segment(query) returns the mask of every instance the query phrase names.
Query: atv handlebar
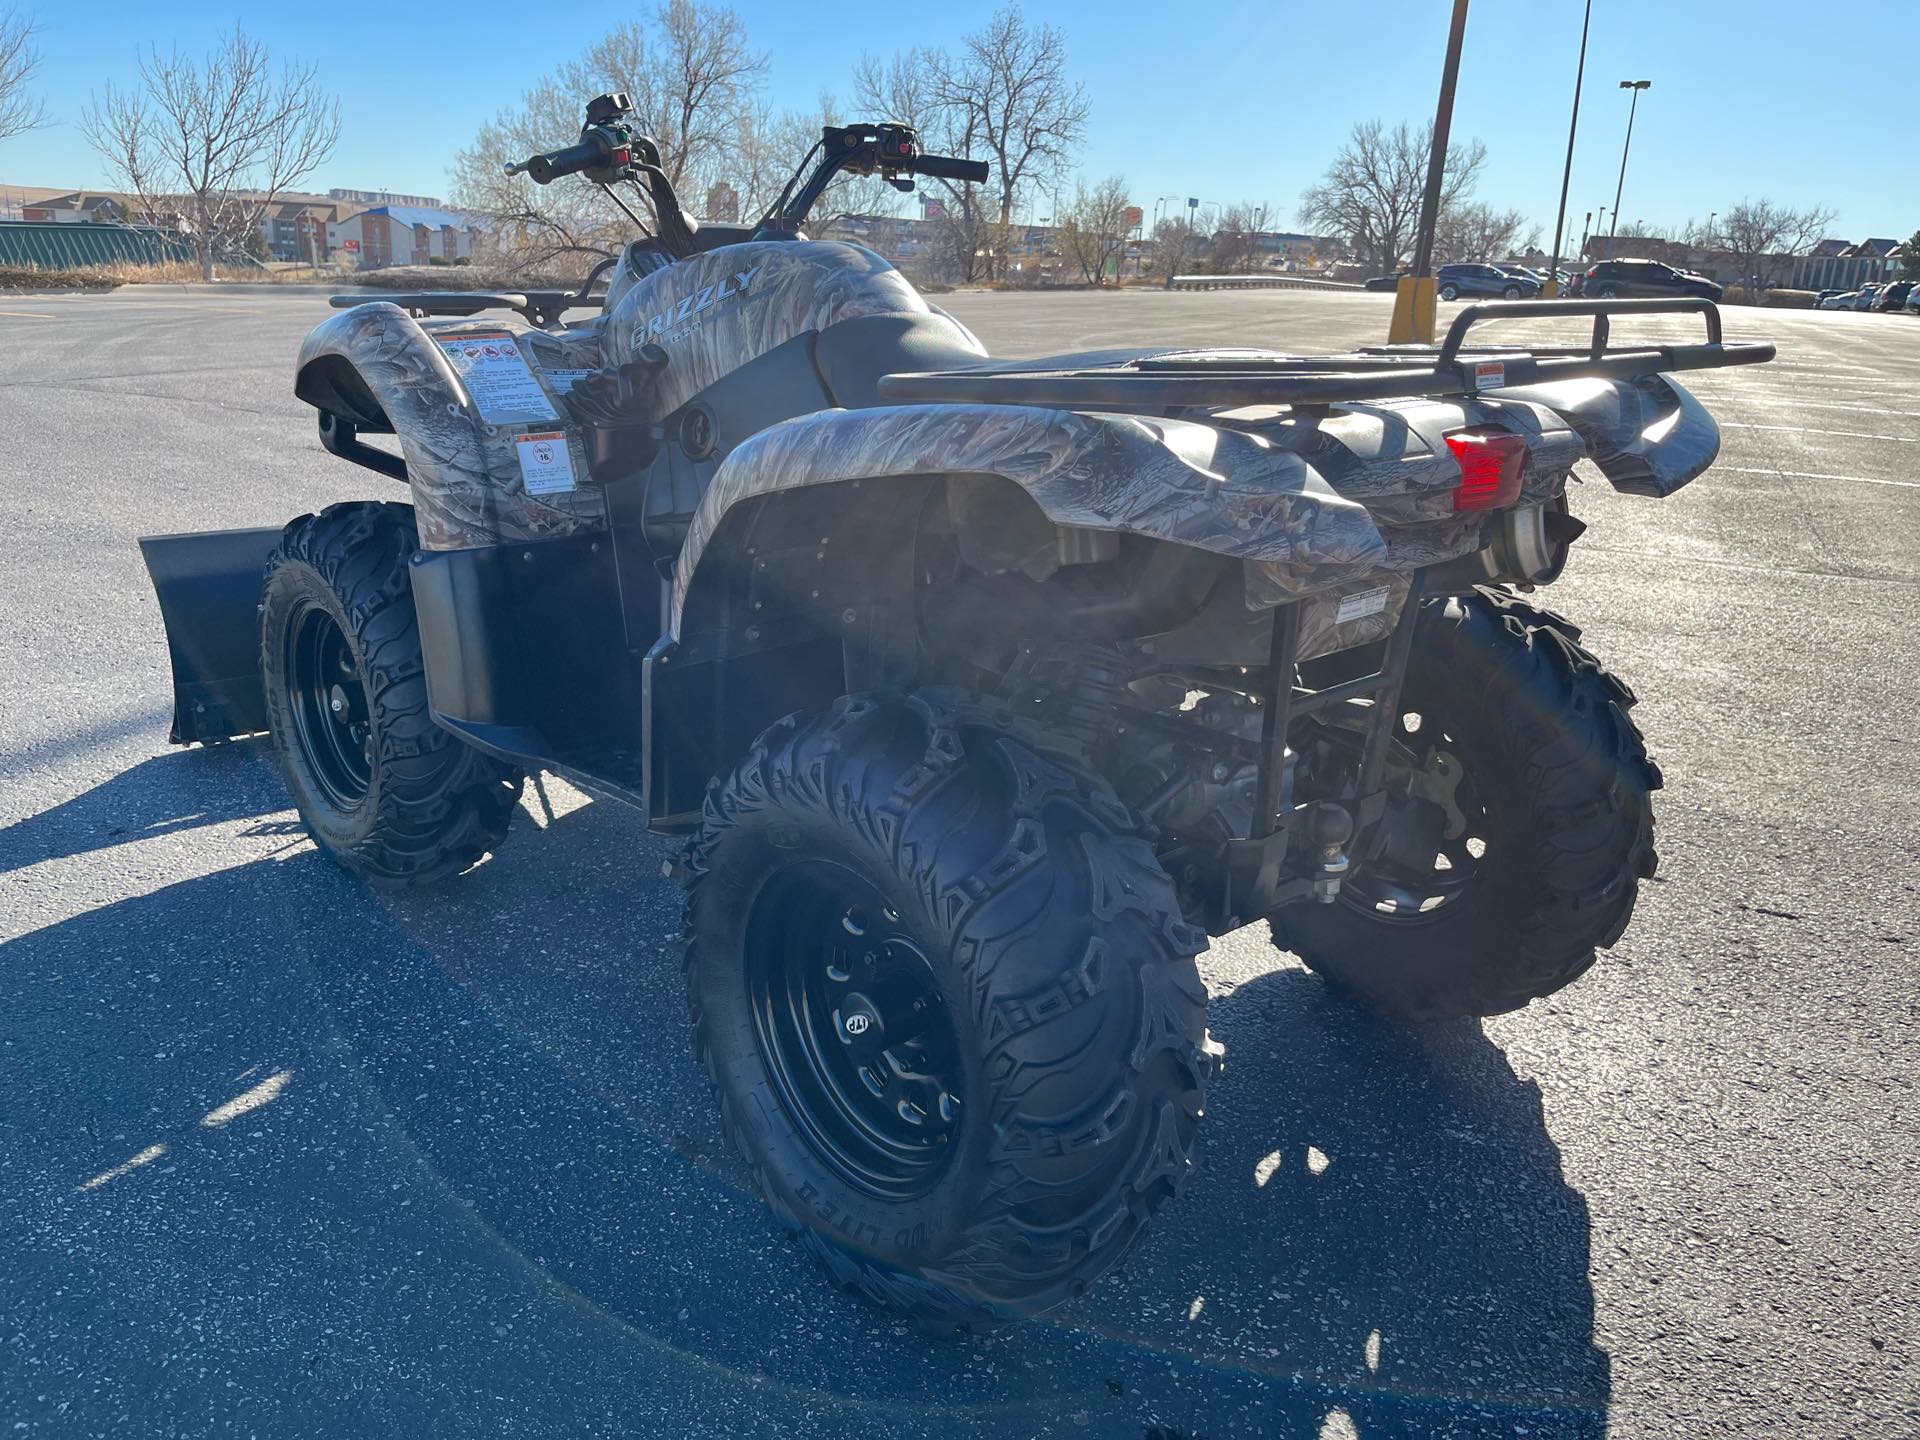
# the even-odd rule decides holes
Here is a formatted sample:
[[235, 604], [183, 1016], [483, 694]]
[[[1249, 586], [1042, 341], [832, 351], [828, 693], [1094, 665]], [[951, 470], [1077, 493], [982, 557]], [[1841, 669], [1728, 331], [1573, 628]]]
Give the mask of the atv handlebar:
[[544, 186], [556, 179], [581, 172], [601, 161], [608, 153], [603, 141], [596, 135], [568, 147], [532, 156], [528, 160], [505, 166], [505, 173], [509, 176], [525, 173], [537, 183]]
[[988, 162], [925, 154], [921, 154], [913, 162], [914, 173], [931, 177], [970, 183], [984, 183], [991, 177]]

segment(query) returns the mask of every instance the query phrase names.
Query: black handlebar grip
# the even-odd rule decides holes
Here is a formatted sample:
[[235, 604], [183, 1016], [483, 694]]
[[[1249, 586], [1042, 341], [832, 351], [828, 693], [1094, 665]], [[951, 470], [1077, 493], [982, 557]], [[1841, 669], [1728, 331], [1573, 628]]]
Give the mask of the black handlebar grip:
[[532, 157], [525, 165], [525, 171], [537, 184], [546, 185], [556, 179], [577, 173], [600, 161], [603, 156], [603, 148], [597, 140], [584, 140], [579, 143], [563, 149]]
[[987, 162], [924, 154], [915, 161], [915, 173], [933, 177], [973, 183], [984, 183], [989, 179], [990, 169]]

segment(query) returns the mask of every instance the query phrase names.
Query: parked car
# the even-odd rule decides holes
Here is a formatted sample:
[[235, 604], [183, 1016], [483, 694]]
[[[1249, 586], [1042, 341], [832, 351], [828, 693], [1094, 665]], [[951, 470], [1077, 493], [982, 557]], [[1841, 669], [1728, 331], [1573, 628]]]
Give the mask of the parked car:
[[1490, 264], [1478, 263], [1443, 265], [1436, 273], [1439, 297], [1451, 301], [1464, 296], [1498, 296], [1508, 299], [1529, 298], [1538, 294], [1541, 287], [1540, 283]]
[[1395, 274], [1381, 275], [1367, 278], [1362, 283], [1365, 290], [1375, 292], [1392, 292], [1397, 290], [1399, 280], [1404, 277], [1405, 271]]
[[1903, 307], [1907, 312], [1920, 315], [1920, 283], [1917, 283], [1909, 294]]
[[1660, 262], [1642, 259], [1602, 261], [1587, 270], [1581, 293], [1594, 298], [1623, 298], [1692, 296], [1720, 301], [1724, 287], [1696, 272], [1680, 270]]
[[1915, 288], [1915, 282], [1910, 280], [1899, 280], [1884, 286], [1875, 297], [1870, 308], [1877, 311], [1896, 312], [1900, 311]]
[[1826, 310], [1846, 310], [1854, 308], [1859, 292], [1855, 291], [1825, 291], [1816, 302], [1816, 308]]
[[1848, 308], [1857, 311], [1869, 310], [1882, 287], [1877, 283], [1864, 286], [1854, 294], [1853, 302]]

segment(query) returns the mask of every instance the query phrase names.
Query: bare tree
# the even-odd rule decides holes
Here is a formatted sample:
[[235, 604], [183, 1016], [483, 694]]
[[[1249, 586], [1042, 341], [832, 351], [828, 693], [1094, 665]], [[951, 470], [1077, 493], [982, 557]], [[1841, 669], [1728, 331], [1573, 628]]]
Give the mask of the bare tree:
[[1492, 261], [1509, 257], [1537, 245], [1541, 229], [1517, 210], [1497, 211], [1483, 203], [1462, 201], [1443, 210], [1436, 225], [1434, 259], [1437, 264], [1470, 261]]
[[1170, 289], [1175, 276], [1189, 271], [1200, 244], [1200, 235], [1189, 219], [1170, 217], [1160, 221], [1154, 228], [1152, 268]]
[[1718, 226], [1697, 220], [1690, 215], [1679, 228], [1674, 238], [1678, 243], [1691, 249], [1710, 250], [1724, 247]]
[[1067, 80], [1065, 37], [1051, 25], [1029, 26], [1016, 4], [999, 10], [982, 30], [966, 37], [958, 60], [942, 64], [935, 70], [935, 84], [951, 102], [977, 112], [980, 137], [995, 161], [1000, 223], [1008, 226], [1023, 183], [1044, 178], [1064, 165], [1082, 137], [1089, 107], [1082, 86]]
[[1258, 204], [1242, 203], [1228, 206], [1221, 214], [1208, 247], [1209, 260], [1215, 273], [1247, 273], [1254, 269], [1260, 255], [1260, 237], [1268, 227], [1272, 207], [1263, 202]]
[[[868, 119], [888, 119], [913, 126], [928, 152], [970, 158], [982, 142], [983, 122], [977, 107], [956, 102], [936, 80], [945, 60], [933, 51], [918, 49], [883, 60], [864, 53], [854, 68], [855, 103]], [[990, 220], [973, 186], [960, 181], [919, 179], [916, 183], [929, 202], [923, 208], [934, 224], [938, 266], [949, 278], [972, 282], [993, 273], [995, 259], [1005, 251], [1005, 229]]]
[[[753, 84], [766, 74], [767, 57], [750, 49], [744, 24], [733, 9], [691, 0], [667, 0], [656, 13], [657, 32], [644, 62], [637, 65], [628, 89], [640, 129], [654, 139], [661, 152], [662, 168], [678, 189], [689, 178], [712, 179], [697, 172], [701, 168], [723, 165], [731, 149], [737, 120], [749, 109]], [[627, 31], [637, 57], [648, 48], [631, 22], [615, 34]]]
[[[790, 138], [787, 128], [753, 100], [753, 83], [766, 69], [765, 57], [751, 51], [743, 23], [733, 10], [688, 0], [667, 0], [646, 23], [624, 21], [593, 42], [581, 55], [524, 93], [518, 105], [496, 115], [455, 160], [452, 189], [456, 204], [493, 222], [518, 268], [537, 269], [570, 254], [613, 254], [632, 231], [621, 211], [603, 191], [585, 183], [538, 186], [526, 177], [506, 177], [504, 165], [570, 143], [578, 134], [586, 101], [601, 92], [626, 91], [634, 107], [636, 127], [659, 145], [663, 168], [685, 201], [696, 208], [710, 183], [725, 178], [743, 193], [743, 209], [751, 213], [753, 194], [774, 169], [773, 146]], [[781, 124], [780, 142], [770, 132]]]
[[958, 54], [924, 48], [900, 54], [885, 63], [864, 55], [856, 69], [856, 96], [863, 108], [916, 127], [929, 151], [988, 159], [993, 168], [993, 202], [984, 208], [967, 187], [949, 184], [938, 198], [943, 243], [953, 272], [969, 280], [997, 274], [1006, 256], [1013, 215], [1026, 188], [1056, 177], [1082, 138], [1088, 109], [1083, 88], [1067, 79], [1065, 37], [1051, 25], [1030, 25], [1016, 5], [1008, 5], [964, 41]]
[[508, 269], [538, 272], [559, 260], [578, 255], [612, 256], [628, 233], [628, 221], [601, 189], [583, 182], [537, 186], [523, 177], [507, 177], [504, 165], [565, 143], [578, 131], [582, 109], [580, 93], [556, 78], [544, 81], [524, 94], [518, 110], [503, 112], [480, 127], [471, 144], [457, 155], [452, 170], [451, 196], [457, 208], [485, 219], [493, 231], [497, 250]]
[[35, 28], [28, 18], [9, 11], [0, 11], [0, 142], [43, 124], [45, 119], [44, 103], [27, 88], [38, 66], [38, 55], [31, 43]]
[[[1432, 140], [1431, 124], [1414, 131], [1404, 121], [1389, 130], [1378, 119], [1357, 124], [1321, 181], [1304, 192], [1300, 208], [1302, 222], [1347, 240], [1356, 252], [1381, 271], [1395, 270], [1414, 248]], [[1442, 181], [1441, 212], [1467, 199], [1485, 161], [1485, 146], [1476, 139], [1449, 147]]]
[[1124, 253], [1128, 223], [1128, 187], [1125, 177], [1115, 174], [1089, 189], [1083, 181], [1078, 183], [1059, 232], [1062, 252], [1077, 266], [1088, 283], [1099, 286], [1112, 262], [1117, 282], [1119, 257]]
[[1902, 278], [1920, 282], [1920, 230], [1916, 230], [1902, 248], [1901, 253]]
[[319, 88], [316, 67], [283, 65], [275, 73], [265, 47], [237, 29], [200, 63], [174, 50], [164, 57], [152, 48], [138, 58], [139, 85], [126, 91], [109, 84], [82, 114], [82, 132], [148, 223], [175, 225], [193, 238], [204, 279], [212, 281], [217, 254], [244, 245], [278, 195], [310, 174], [331, 153], [339, 133], [338, 104]]
[[1759, 201], [1745, 200], [1730, 208], [1721, 218], [1719, 228], [1725, 247], [1738, 263], [1741, 283], [1761, 291], [1771, 286], [1770, 263], [1778, 257], [1802, 255], [1817, 243], [1834, 218], [1833, 210], [1816, 207], [1796, 210], [1763, 197]]

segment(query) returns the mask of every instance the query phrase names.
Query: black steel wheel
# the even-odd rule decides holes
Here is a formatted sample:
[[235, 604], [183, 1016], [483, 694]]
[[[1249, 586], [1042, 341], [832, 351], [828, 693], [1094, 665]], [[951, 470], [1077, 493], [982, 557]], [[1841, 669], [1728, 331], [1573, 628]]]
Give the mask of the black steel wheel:
[[1388, 773], [1393, 781], [1381, 845], [1342, 887], [1338, 902], [1382, 924], [1416, 926], [1434, 923], [1443, 907], [1460, 901], [1487, 870], [1488, 837], [1498, 834], [1503, 818], [1491, 812], [1480, 788], [1460, 757], [1461, 744], [1417, 712], [1403, 710], [1389, 754]]
[[1329, 980], [1390, 1014], [1413, 1020], [1502, 1013], [1562, 989], [1625, 933], [1641, 884], [1656, 870], [1651, 795], [1661, 780], [1630, 717], [1634, 694], [1578, 644], [1579, 630], [1563, 619], [1492, 587], [1422, 607], [1387, 776], [1390, 804], [1370, 843], [1364, 837], [1337, 904], [1293, 905], [1270, 916], [1276, 942]]
[[830, 861], [785, 868], [760, 890], [748, 920], [745, 959], [757, 1041], [780, 1101], [813, 1147], [847, 1182], [881, 1198], [907, 1198], [927, 1192], [951, 1155], [965, 1086], [955, 1032], [932, 964], [895, 909], [859, 873]]
[[1206, 937], [1180, 919], [1173, 888], [1135, 818], [1101, 779], [1019, 727], [1009, 713], [939, 689], [906, 696], [850, 696], [825, 715], [776, 724], [710, 795], [687, 857], [687, 972], [698, 1053], [714, 1085], [724, 1123], [779, 1220], [797, 1232], [842, 1286], [937, 1326], [975, 1326], [1048, 1309], [1080, 1294], [1130, 1250], [1186, 1177], [1214, 1048], [1205, 1035], [1205, 993], [1192, 960]]
[[330, 804], [343, 813], [352, 810], [365, 800], [370, 784], [373, 765], [371, 726], [367, 697], [353, 652], [333, 614], [315, 600], [305, 597], [296, 605], [283, 632], [285, 672], [294, 743], [298, 745], [317, 786]]
[[322, 849], [371, 883], [389, 886], [423, 885], [466, 868], [503, 842], [522, 784], [521, 775], [469, 746], [434, 723], [428, 705], [423, 660], [407, 565], [418, 543], [409, 506], [352, 502], [292, 521], [268, 563], [261, 610], [261, 669], [272, 743], [303, 821]]

